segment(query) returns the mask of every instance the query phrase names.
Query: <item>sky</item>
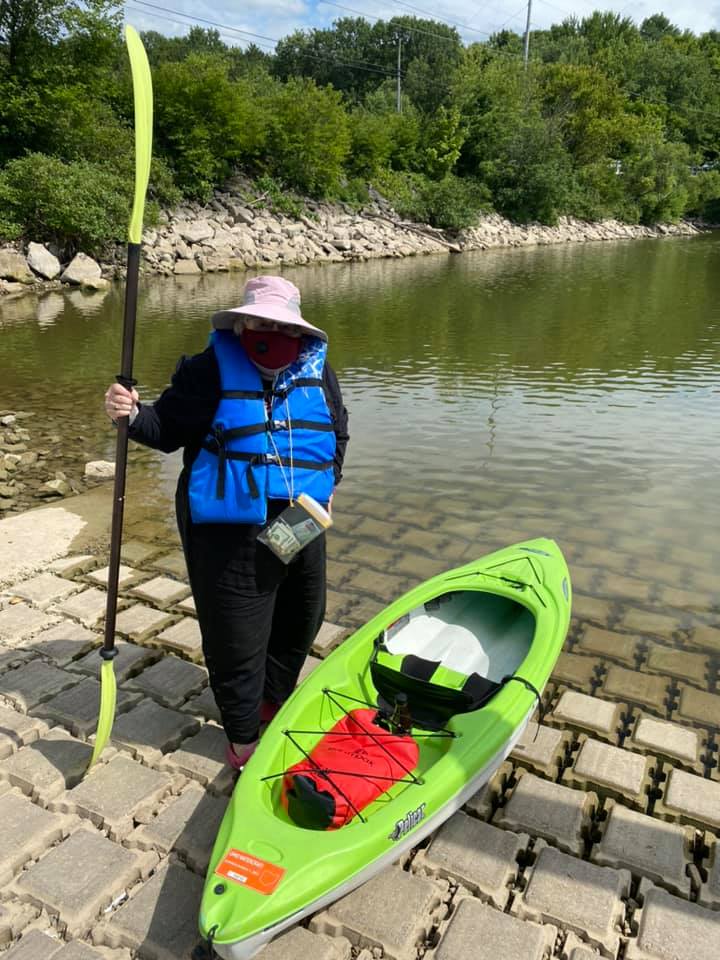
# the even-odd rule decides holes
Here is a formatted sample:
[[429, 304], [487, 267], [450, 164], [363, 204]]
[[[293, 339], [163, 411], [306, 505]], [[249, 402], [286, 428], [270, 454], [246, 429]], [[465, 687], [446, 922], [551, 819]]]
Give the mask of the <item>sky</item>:
[[[332, 3], [327, 0], [177, 0], [125, 0], [126, 20], [140, 30], [155, 30], [169, 36], [184, 35], [193, 23], [219, 29], [224, 42], [242, 45], [252, 40], [265, 49], [272, 49], [275, 41], [298, 29], [327, 28], [340, 17], [365, 16], [369, 21], [407, 15], [439, 20], [454, 25], [466, 43], [487, 39], [488, 35], [502, 28], [524, 32], [528, 0], [341, 0]], [[652, 14], [662, 12], [679, 27], [699, 33], [712, 29], [720, 29], [720, 0], [603, 0], [532, 0], [532, 28], [543, 29], [573, 14], [581, 18], [597, 9], [610, 10], [632, 18], [638, 23]]]

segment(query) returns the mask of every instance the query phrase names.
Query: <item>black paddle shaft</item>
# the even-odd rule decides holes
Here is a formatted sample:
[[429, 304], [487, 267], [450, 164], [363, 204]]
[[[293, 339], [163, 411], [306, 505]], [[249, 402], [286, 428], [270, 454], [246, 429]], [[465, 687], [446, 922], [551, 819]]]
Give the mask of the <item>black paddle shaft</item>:
[[[100, 654], [105, 660], [112, 660], [117, 654], [114, 640], [117, 604], [127, 464], [129, 417], [120, 417], [117, 426], [116, 451], [109, 567], [104, 639]], [[121, 369], [115, 380], [130, 391], [136, 382], [132, 376], [137, 305], [138, 284], [141, 244], [128, 243], [127, 274], [125, 297]]]

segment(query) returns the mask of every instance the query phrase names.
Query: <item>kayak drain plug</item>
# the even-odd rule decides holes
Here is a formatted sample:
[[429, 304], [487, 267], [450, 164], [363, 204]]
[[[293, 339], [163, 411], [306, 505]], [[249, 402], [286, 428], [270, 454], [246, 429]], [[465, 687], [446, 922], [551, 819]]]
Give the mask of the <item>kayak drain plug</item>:
[[213, 892], [218, 895], [219, 895], [225, 892], [225, 885], [221, 883], [215, 886]]

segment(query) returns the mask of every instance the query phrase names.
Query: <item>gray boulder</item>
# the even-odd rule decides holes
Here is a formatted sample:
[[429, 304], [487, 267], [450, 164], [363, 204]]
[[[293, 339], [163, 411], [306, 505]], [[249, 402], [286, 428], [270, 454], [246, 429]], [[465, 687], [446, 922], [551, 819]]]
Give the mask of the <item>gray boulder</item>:
[[47, 280], [54, 280], [60, 273], [62, 268], [59, 259], [55, 256], [42, 244], [30, 242], [28, 246], [27, 262], [30, 268], [38, 275]]
[[184, 240], [189, 243], [198, 243], [204, 240], [213, 238], [215, 232], [213, 228], [207, 220], [201, 219], [196, 221], [177, 225], [177, 231]]
[[15, 251], [9, 250], [0, 250], [0, 279], [22, 283], [32, 283], [34, 279], [34, 275], [29, 268], [25, 257]]
[[62, 282], [77, 285], [90, 285], [92, 281], [96, 281], [101, 279], [101, 267], [95, 260], [82, 253], [78, 253], [64, 271], [60, 278]]

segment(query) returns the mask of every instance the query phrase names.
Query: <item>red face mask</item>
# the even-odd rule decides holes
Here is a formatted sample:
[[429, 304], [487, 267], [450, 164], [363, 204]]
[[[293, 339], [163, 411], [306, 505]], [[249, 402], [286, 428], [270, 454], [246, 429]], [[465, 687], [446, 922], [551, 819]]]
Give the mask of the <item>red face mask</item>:
[[249, 358], [262, 367], [271, 370], [276, 370], [288, 366], [296, 360], [299, 354], [301, 338], [292, 337], [275, 331], [268, 332], [251, 330], [244, 328], [241, 334], [241, 340]]

